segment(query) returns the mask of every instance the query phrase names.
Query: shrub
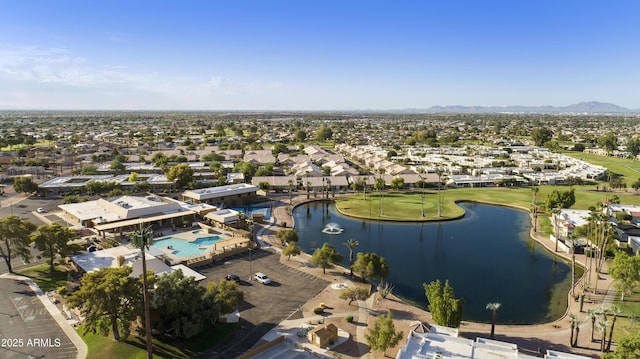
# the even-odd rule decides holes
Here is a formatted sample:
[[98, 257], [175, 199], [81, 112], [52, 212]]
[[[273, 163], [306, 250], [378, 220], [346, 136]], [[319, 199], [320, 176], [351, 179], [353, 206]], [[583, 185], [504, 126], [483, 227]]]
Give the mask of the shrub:
[[57, 294], [62, 295], [60, 296], [65, 296], [68, 292], [68, 288], [65, 286], [59, 286], [57, 290]]
[[347, 315], [345, 318], [346, 321], [350, 323], [352, 323], [354, 318], [352, 315]]
[[324, 308], [322, 307], [316, 307], [315, 309], [314, 307], [314, 311], [313, 309], [314, 314], [322, 314], [324, 312]]

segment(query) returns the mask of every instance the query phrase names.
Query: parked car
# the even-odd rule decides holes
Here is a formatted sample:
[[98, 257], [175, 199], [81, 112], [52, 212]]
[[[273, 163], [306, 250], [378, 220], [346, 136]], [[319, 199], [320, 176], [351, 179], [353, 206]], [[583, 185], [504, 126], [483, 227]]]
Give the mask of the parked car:
[[225, 278], [226, 280], [231, 281], [240, 282], [240, 277], [238, 275], [234, 274], [227, 274]]
[[269, 284], [271, 283], [271, 279], [269, 277], [262, 273], [261, 272], [257, 272], [256, 274], [255, 272], [255, 279], [259, 282], [263, 284]]
[[44, 213], [47, 211], [43, 208], [37, 208], [36, 212], [37, 211], [39, 213]]

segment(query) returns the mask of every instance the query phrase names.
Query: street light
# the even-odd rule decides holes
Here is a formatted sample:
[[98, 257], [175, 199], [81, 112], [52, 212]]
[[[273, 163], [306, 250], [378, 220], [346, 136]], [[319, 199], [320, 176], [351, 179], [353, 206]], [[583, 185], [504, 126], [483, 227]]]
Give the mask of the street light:
[[251, 266], [252, 262], [252, 249], [253, 248], [249, 247], [249, 277], [248, 281], [251, 281], [252, 279], [252, 270]]
[[421, 216], [424, 217], [424, 180], [422, 176], [418, 174], [419, 179], [420, 177], [421, 185]]

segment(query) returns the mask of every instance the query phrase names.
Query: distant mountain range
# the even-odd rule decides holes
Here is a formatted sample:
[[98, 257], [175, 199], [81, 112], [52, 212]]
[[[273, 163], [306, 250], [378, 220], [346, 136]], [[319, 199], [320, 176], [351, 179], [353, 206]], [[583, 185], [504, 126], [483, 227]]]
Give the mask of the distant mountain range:
[[554, 113], [552, 114], [565, 113], [598, 114], [625, 114], [640, 113], [640, 109], [630, 109], [610, 103], [606, 103], [592, 101], [588, 102], [583, 102], [564, 107], [544, 106], [508, 106], [504, 107], [496, 106], [435, 106], [425, 109], [406, 109], [402, 112], [419, 113]]

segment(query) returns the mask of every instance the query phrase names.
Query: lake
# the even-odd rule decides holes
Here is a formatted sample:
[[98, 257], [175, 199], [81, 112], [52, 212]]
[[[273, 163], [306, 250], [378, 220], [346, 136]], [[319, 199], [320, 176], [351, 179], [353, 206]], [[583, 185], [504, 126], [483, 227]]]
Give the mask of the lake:
[[[466, 210], [464, 218], [454, 221], [422, 223], [400, 223], [360, 220], [341, 215], [330, 202], [313, 202], [296, 207], [293, 212], [296, 230], [300, 238], [299, 246], [307, 253], [311, 253], [325, 242], [331, 243], [344, 257], [343, 265], [348, 268], [348, 249], [344, 244], [347, 239], [357, 239], [359, 243], [354, 252], [373, 252], [385, 258], [390, 269], [390, 274], [387, 280], [395, 286], [393, 293], [416, 305], [426, 307], [427, 303], [422, 284], [439, 279], [443, 282], [448, 279], [457, 296], [465, 298], [464, 320], [489, 323], [491, 314], [486, 308], [486, 303], [499, 302], [503, 305], [498, 312], [498, 323], [529, 324], [552, 321], [562, 316], [567, 309], [567, 296], [571, 283], [571, 273], [570, 264], [555, 256], [529, 237], [530, 218], [528, 213], [510, 208], [465, 202], [459, 204]], [[344, 229], [343, 233], [335, 235], [325, 234], [321, 231], [328, 223], [335, 223]]]

